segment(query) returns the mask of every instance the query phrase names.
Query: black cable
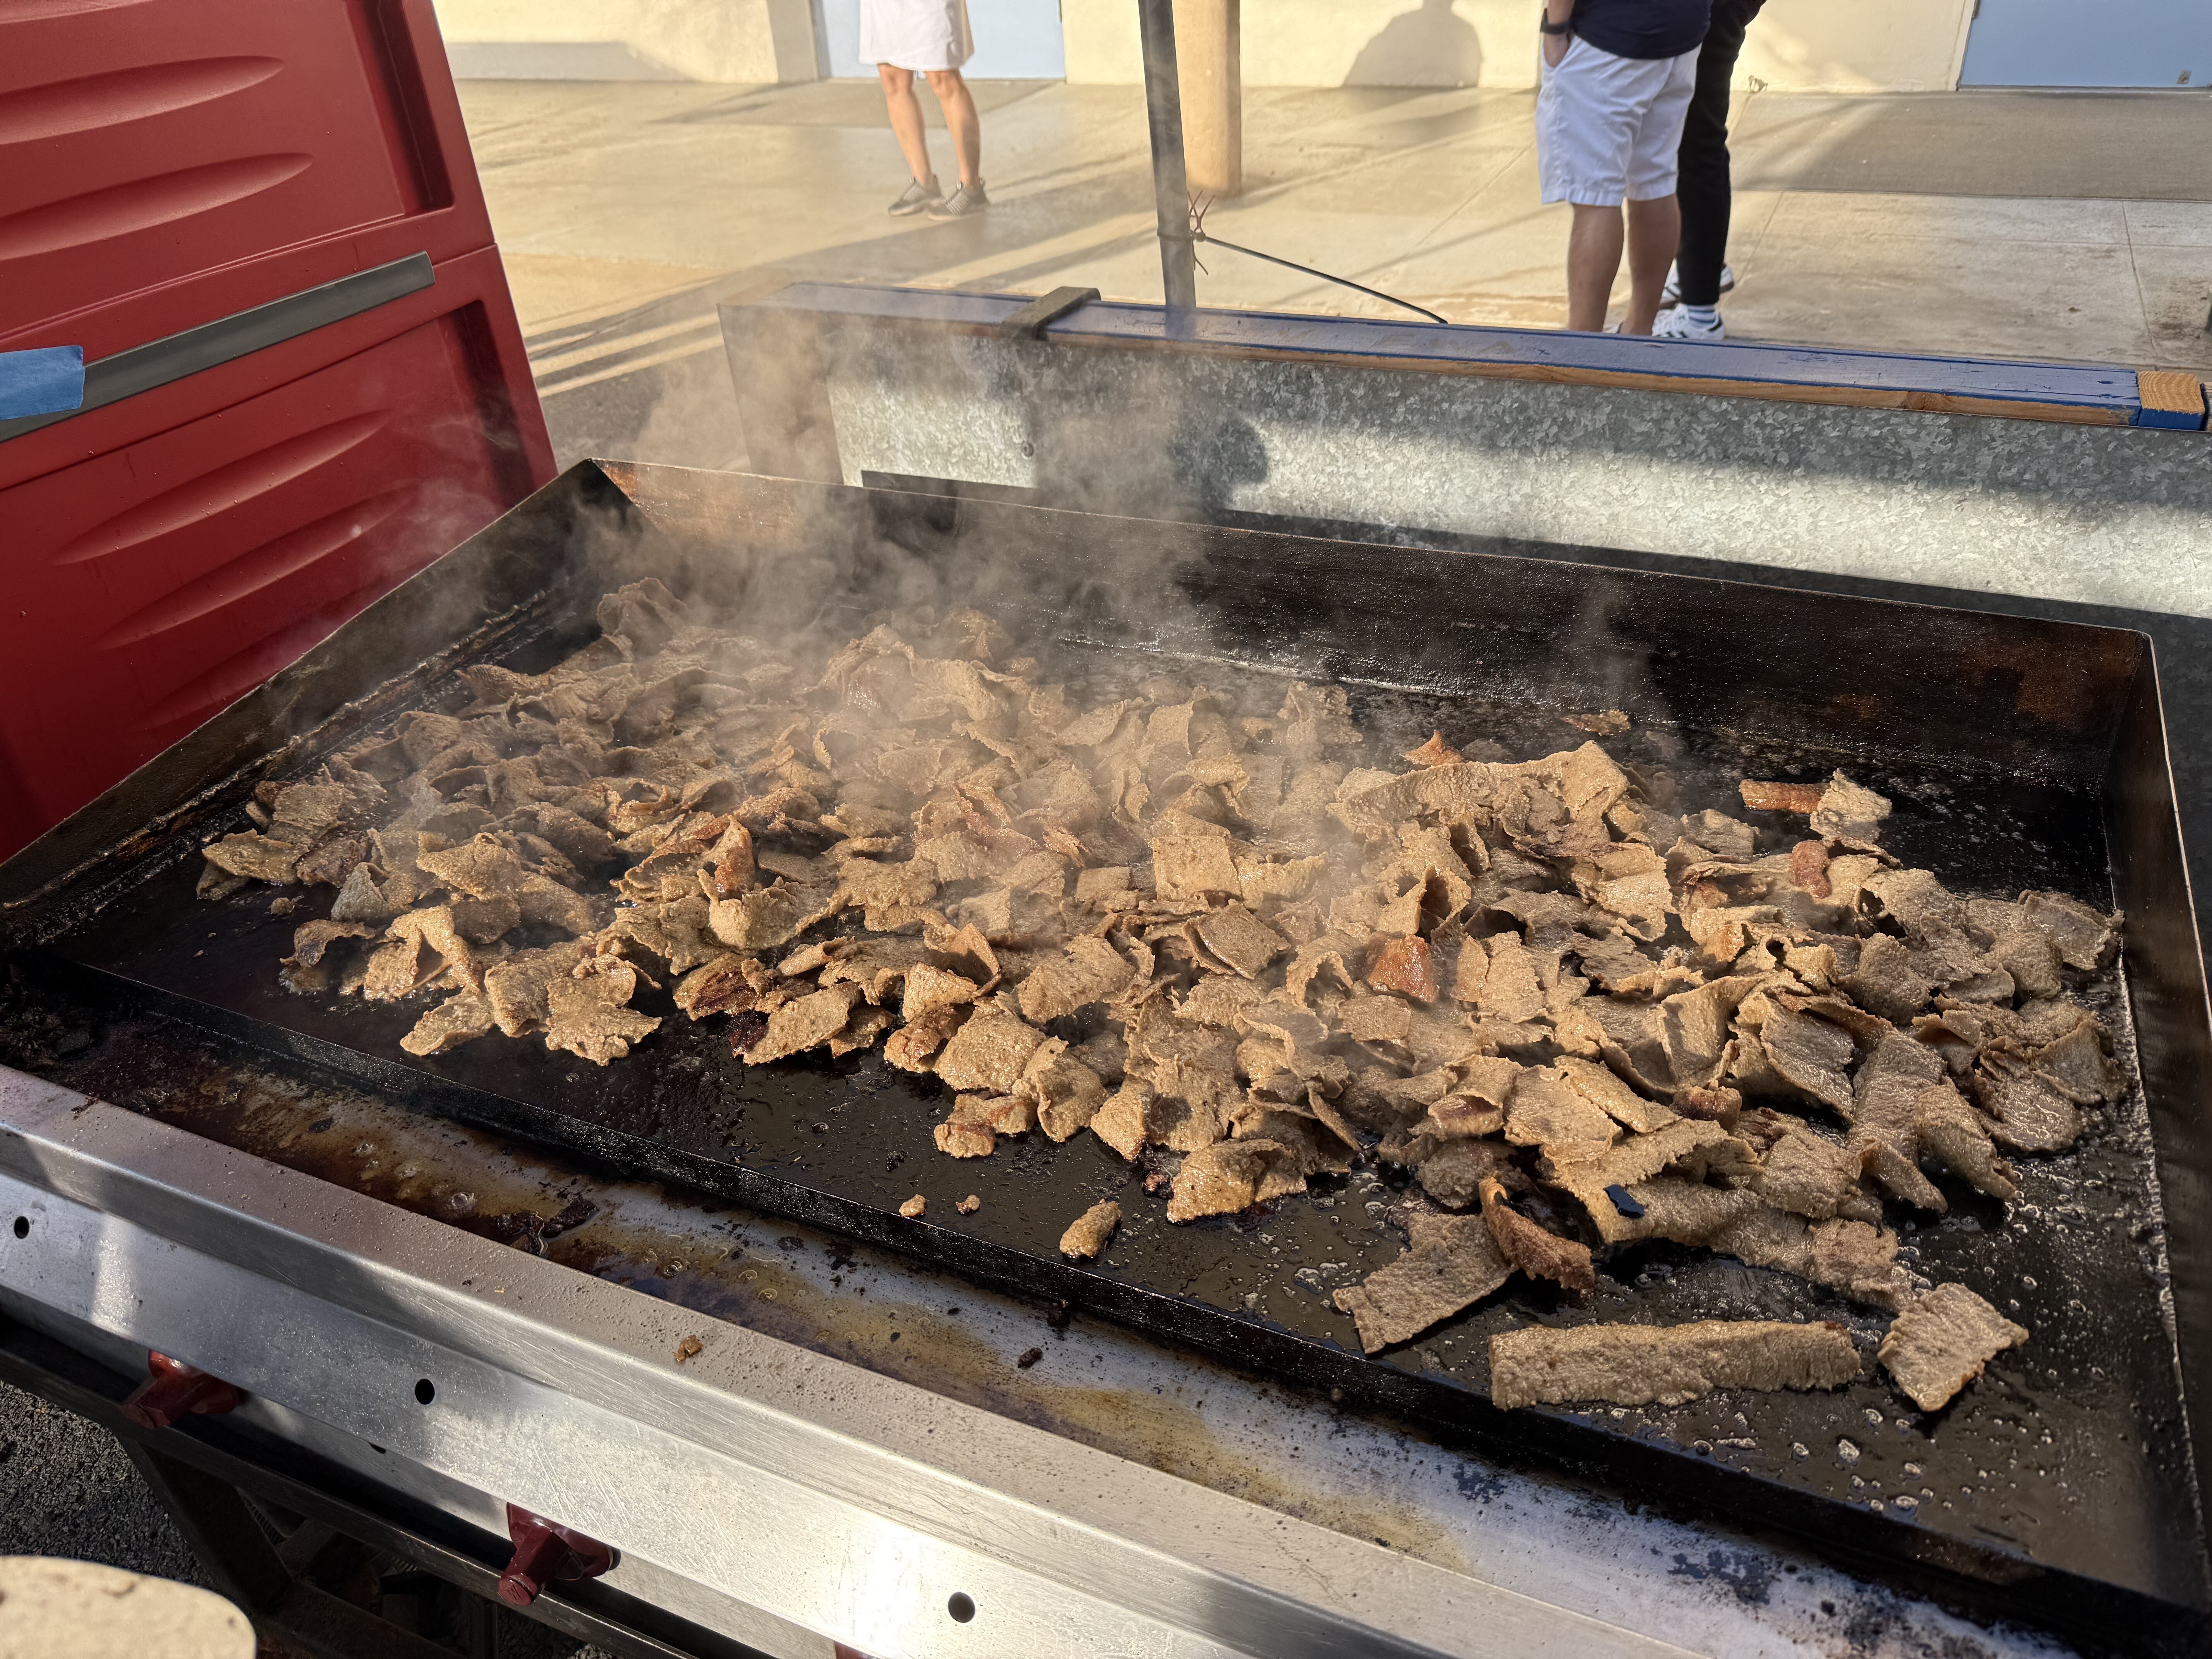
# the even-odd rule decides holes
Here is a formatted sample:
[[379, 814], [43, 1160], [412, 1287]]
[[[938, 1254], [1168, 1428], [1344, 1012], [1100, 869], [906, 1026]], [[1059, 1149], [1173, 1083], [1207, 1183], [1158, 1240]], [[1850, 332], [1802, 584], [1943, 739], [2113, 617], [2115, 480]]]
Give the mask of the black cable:
[[1416, 313], [1437, 323], [1449, 326], [1449, 320], [1425, 308], [1358, 283], [1218, 238], [1199, 228], [1192, 234], [1195, 241], [1212, 244], [1353, 289]]

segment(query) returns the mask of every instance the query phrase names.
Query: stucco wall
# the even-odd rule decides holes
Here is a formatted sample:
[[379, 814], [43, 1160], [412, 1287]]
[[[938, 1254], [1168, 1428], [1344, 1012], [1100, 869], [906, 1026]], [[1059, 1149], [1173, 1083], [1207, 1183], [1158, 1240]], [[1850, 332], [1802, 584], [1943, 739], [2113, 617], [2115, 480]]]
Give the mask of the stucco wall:
[[[1243, 0], [1243, 77], [1245, 86], [1526, 86], [1534, 84], [1537, 4], [1532, 0]], [[1754, 75], [1777, 90], [1838, 92], [1947, 89], [1955, 85], [1972, 0], [1856, 0], [1846, 7], [1828, 0], [1771, 0], [1750, 32], [1738, 79]], [[1142, 79], [1135, 7], [1109, 0], [1062, 0], [1068, 80], [1078, 82], [1122, 83]]]
[[817, 71], [810, 0], [434, 0], [444, 37], [453, 43], [619, 43], [649, 62], [688, 78], [714, 82], [761, 83], [814, 80]]
[[[1535, 0], [1243, 0], [1242, 65], [1245, 86], [1528, 86], [1534, 83]], [[621, 43], [647, 61], [695, 80], [748, 83], [814, 80], [817, 74], [810, 0], [435, 0], [446, 38], [456, 43]], [[1955, 85], [1973, 0], [1770, 0], [1748, 37], [1738, 77], [1757, 76], [1778, 91], [1945, 90]], [[1067, 77], [1073, 82], [1132, 83], [1142, 80], [1135, 7], [1126, 0], [1061, 0]]]

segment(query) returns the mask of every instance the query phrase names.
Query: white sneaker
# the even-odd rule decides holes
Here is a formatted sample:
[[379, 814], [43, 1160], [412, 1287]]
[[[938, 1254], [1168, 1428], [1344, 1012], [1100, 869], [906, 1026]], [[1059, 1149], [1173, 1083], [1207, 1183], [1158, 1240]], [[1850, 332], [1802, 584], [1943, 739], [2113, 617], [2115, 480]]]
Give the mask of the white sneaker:
[[[1678, 267], [1671, 265], [1668, 275], [1662, 290], [1662, 303], [1665, 307], [1680, 304]], [[1724, 263], [1722, 268], [1718, 291], [1722, 295], [1730, 292], [1735, 285], [1735, 276], [1731, 266]]]
[[1653, 337], [1705, 342], [1721, 341], [1727, 337], [1724, 321], [1717, 317], [1709, 327], [1692, 319], [1686, 307], [1677, 305], [1661, 313], [1656, 321], [1652, 331]]

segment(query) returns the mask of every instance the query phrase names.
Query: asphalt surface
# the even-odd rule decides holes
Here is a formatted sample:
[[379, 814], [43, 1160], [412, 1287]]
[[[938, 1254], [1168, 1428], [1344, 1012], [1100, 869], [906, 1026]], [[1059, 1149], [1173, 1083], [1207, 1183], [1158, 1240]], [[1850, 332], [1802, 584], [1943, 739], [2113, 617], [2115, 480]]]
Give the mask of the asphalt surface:
[[0, 1383], [0, 1554], [64, 1556], [207, 1587], [210, 1580], [112, 1435], [84, 1419], [4, 1383]]
[[[210, 1589], [215, 1587], [169, 1516], [139, 1475], [118, 1440], [102, 1427], [0, 1382], [0, 1555], [37, 1555], [76, 1559]], [[540, 1659], [560, 1650], [559, 1640], [541, 1626], [526, 1626], [507, 1639], [502, 1650]], [[264, 1638], [258, 1659], [309, 1659], [303, 1650]], [[600, 1649], [573, 1650], [568, 1659], [614, 1659]]]

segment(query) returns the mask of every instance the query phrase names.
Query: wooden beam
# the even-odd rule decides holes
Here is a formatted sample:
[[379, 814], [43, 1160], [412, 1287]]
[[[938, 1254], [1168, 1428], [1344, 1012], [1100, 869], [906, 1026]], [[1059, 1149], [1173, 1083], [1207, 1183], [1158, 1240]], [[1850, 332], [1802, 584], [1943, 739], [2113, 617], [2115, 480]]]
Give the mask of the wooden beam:
[[2137, 374], [2139, 410], [2132, 424], [2190, 430], [2204, 430], [2207, 424], [2207, 398], [2205, 383], [2193, 373], [2172, 370], [2144, 370]]
[[1227, 198], [1240, 195], [1243, 185], [1242, 150], [1241, 0], [1176, 0], [1175, 9], [1179, 76], [1182, 94], [1185, 161], [1188, 188], [1201, 197]]

